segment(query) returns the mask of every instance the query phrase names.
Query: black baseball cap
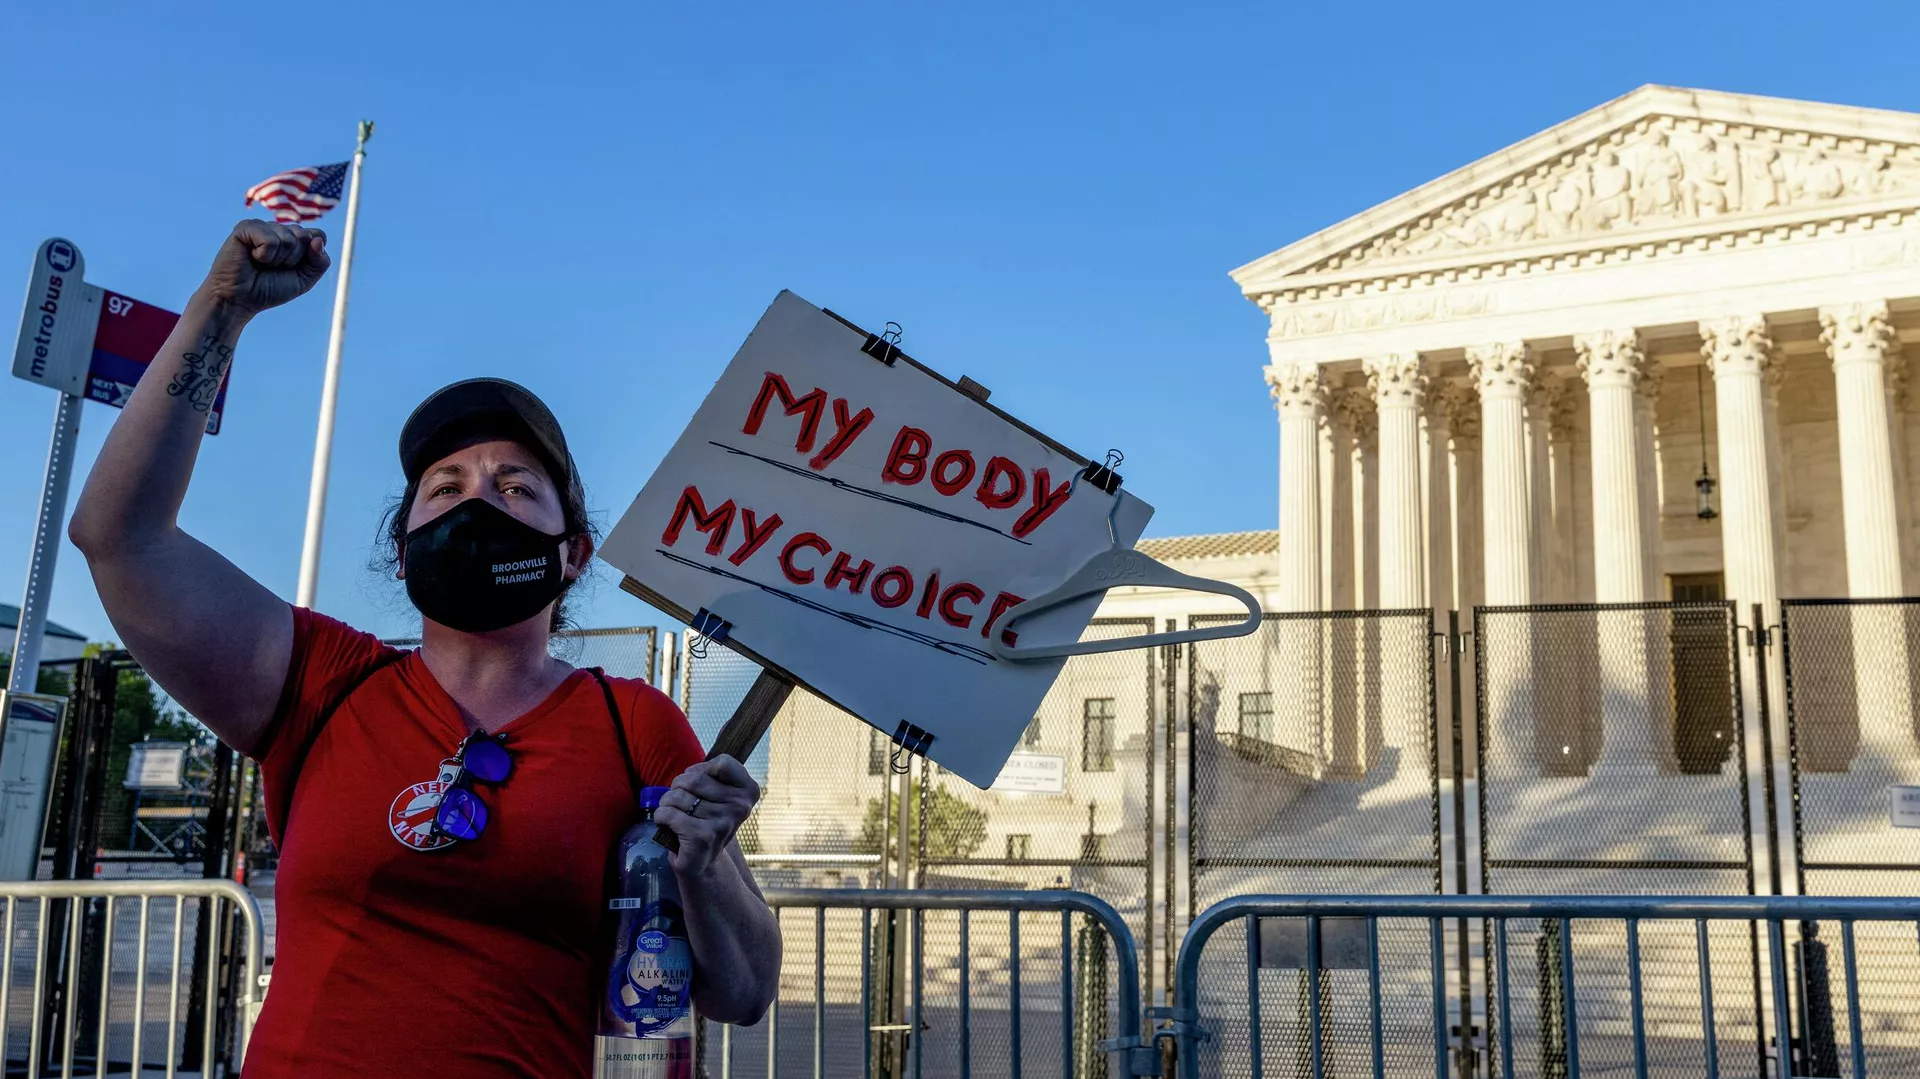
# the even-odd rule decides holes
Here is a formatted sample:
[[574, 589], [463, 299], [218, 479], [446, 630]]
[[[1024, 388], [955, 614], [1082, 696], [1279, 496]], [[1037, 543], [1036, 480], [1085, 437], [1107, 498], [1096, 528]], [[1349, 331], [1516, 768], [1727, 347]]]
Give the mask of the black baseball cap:
[[582, 483], [560, 427], [552, 412], [530, 391], [515, 383], [499, 378], [474, 378], [453, 383], [429, 395], [404, 422], [399, 439], [399, 455], [406, 481], [414, 483], [427, 468], [462, 445], [487, 436], [504, 438], [520, 443], [541, 457], [554, 481], [577, 493]]

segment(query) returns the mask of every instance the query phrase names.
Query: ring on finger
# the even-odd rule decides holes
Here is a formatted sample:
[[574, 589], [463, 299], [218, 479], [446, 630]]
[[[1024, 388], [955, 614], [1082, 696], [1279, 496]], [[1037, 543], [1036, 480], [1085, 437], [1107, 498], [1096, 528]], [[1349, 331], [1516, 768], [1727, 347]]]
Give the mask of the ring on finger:
[[696, 815], [698, 809], [702, 803], [702, 799], [698, 796], [693, 796], [693, 801], [686, 811], [689, 816]]

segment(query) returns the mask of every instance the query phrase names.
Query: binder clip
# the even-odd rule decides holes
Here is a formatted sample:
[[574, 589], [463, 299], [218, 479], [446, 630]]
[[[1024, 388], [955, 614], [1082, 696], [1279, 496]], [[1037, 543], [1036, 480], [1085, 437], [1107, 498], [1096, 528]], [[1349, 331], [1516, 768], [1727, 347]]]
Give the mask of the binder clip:
[[900, 355], [899, 343], [902, 337], [903, 329], [898, 323], [888, 321], [880, 334], [868, 333], [865, 343], [861, 347], [861, 351], [873, 357], [889, 367], [893, 366]]
[[708, 645], [714, 643], [724, 643], [727, 639], [731, 628], [730, 624], [703, 607], [695, 614], [690, 627], [694, 635], [688, 645], [689, 656], [704, 661], [708, 655]]
[[1103, 464], [1090, 463], [1080, 474], [1086, 481], [1109, 495], [1116, 494], [1124, 479], [1114, 470], [1124, 461], [1124, 456], [1118, 449], [1109, 449]]
[[902, 719], [892, 737], [898, 748], [890, 755], [890, 764], [895, 774], [906, 774], [911, 766], [911, 757], [915, 755], [924, 756], [934, 739], [934, 735]]

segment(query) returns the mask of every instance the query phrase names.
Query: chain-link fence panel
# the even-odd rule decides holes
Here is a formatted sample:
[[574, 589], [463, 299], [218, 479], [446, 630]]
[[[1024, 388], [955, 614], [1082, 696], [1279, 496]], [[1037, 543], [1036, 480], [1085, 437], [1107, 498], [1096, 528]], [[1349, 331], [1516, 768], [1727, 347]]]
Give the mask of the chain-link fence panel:
[[[1196, 643], [1186, 649], [1191, 890], [1195, 912], [1229, 896], [1253, 893], [1430, 893], [1440, 891], [1441, 853], [1432, 612], [1417, 610], [1269, 614], [1251, 636]], [[1244, 1075], [1254, 1052], [1284, 1075], [1307, 1058], [1307, 996], [1299, 971], [1249, 971], [1244, 963], [1245, 939], [1226, 929], [1203, 956], [1200, 981], [1201, 1013], [1223, 1018], [1213, 1075]], [[1381, 957], [1391, 985], [1380, 1000], [1388, 1074], [1414, 1074], [1430, 1063], [1432, 1001], [1425, 985], [1429, 944], [1425, 924], [1394, 922], [1381, 927]], [[1323, 975], [1323, 1036], [1328, 1053], [1362, 1068], [1370, 1059], [1370, 1011], [1363, 976], [1357, 994], [1345, 973]], [[1225, 624], [1232, 616], [1192, 618], [1195, 627]], [[1261, 1042], [1254, 1045], [1251, 1024], [1258, 1019]], [[1259, 1011], [1247, 1003], [1258, 992]]]
[[603, 669], [608, 676], [644, 681], [658, 685], [658, 629], [652, 626], [569, 630], [554, 635], [553, 652], [578, 667]]
[[[1734, 608], [1725, 602], [1477, 608], [1475, 615], [1482, 889], [1489, 894], [1753, 894], [1754, 866]], [[1630, 1042], [1614, 1035], [1630, 1027], [1631, 995], [1623, 935], [1576, 927], [1576, 984], [1581, 997], [1585, 1065], [1631, 1067]], [[1489, 977], [1504, 978], [1518, 1001], [1547, 1001], [1543, 1009], [1516, 1005], [1516, 1056], [1545, 1075], [1565, 1072], [1553, 1047], [1564, 1040], [1563, 1018], [1552, 1008], [1560, 968], [1540, 958], [1558, 945], [1553, 928], [1522, 943], [1514, 932], [1507, 955], [1489, 954]], [[1642, 936], [1643, 976], [1648, 987], [1673, 985], [1674, 1024], [1663, 1027], [1681, 1041], [1650, 1052], [1650, 1075], [1693, 1075], [1700, 1069], [1701, 1014], [1684, 1001], [1697, 974], [1697, 948], [1692, 933], [1648, 926]], [[1750, 927], [1717, 923], [1711, 930], [1718, 1032], [1724, 1052], [1759, 1051], [1762, 1010], [1759, 939]], [[1520, 1044], [1537, 1047], [1535, 1058], [1520, 1053]]]
[[[1226, 896], [1259, 892], [1421, 893], [1439, 891], [1440, 854], [1431, 613], [1421, 610], [1269, 614], [1251, 636], [1196, 643], [1187, 649], [1192, 895], [1196, 911]], [[1194, 627], [1222, 624], [1231, 617], [1195, 617]]]
[[[738, 838], [763, 885], [782, 887], [864, 887], [884, 884], [885, 854], [893, 850], [888, 831], [896, 794], [887, 752], [893, 744], [871, 727], [806, 690], [792, 691], [745, 765], [761, 786], [761, 802]], [[686, 656], [683, 699], [691, 724], [703, 743], [710, 746], [747, 693], [762, 668], [721, 645], [696, 643]]]
[[[659, 631], [654, 626], [638, 626], [563, 630], [550, 635], [549, 652], [579, 668], [600, 667], [608, 676], [649, 682], [657, 685]], [[416, 637], [386, 639], [382, 643], [398, 648], [416, 648], [422, 642]]]
[[1751, 832], [1733, 606], [1725, 603], [1480, 607], [1475, 617], [1483, 868], [1487, 893], [1597, 893], [1752, 894]]
[[[1915, 738], [1920, 680], [1920, 598], [1880, 600], [1790, 600], [1782, 602], [1782, 650], [1786, 667], [1788, 740], [1794, 835], [1800, 892], [1812, 895], [1920, 895], [1920, 830], [1894, 828], [1892, 799], [1897, 787], [1920, 785], [1920, 739]], [[1863, 1049], [1870, 1074], [1920, 1074], [1920, 988], [1912, 975], [1916, 944], [1911, 928], [1879, 923], [1858, 925], [1856, 941]], [[1793, 944], [1796, 1040], [1810, 1066], [1850, 1058], [1852, 1041], [1844, 1003], [1840, 925], [1825, 923], [1804, 925]]]

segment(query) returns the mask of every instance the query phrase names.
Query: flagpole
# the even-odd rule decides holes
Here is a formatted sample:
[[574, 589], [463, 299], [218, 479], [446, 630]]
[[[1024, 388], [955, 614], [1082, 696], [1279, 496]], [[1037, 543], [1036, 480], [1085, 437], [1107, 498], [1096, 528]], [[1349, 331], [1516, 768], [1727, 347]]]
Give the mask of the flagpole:
[[315, 605], [339, 379], [345, 332], [362, 169], [366, 144], [373, 132], [373, 122], [364, 120], [359, 123], [357, 144], [352, 163], [344, 236], [340, 246], [336, 291], [312, 469], [311, 483], [296, 602], [298, 606], [311, 608]]

